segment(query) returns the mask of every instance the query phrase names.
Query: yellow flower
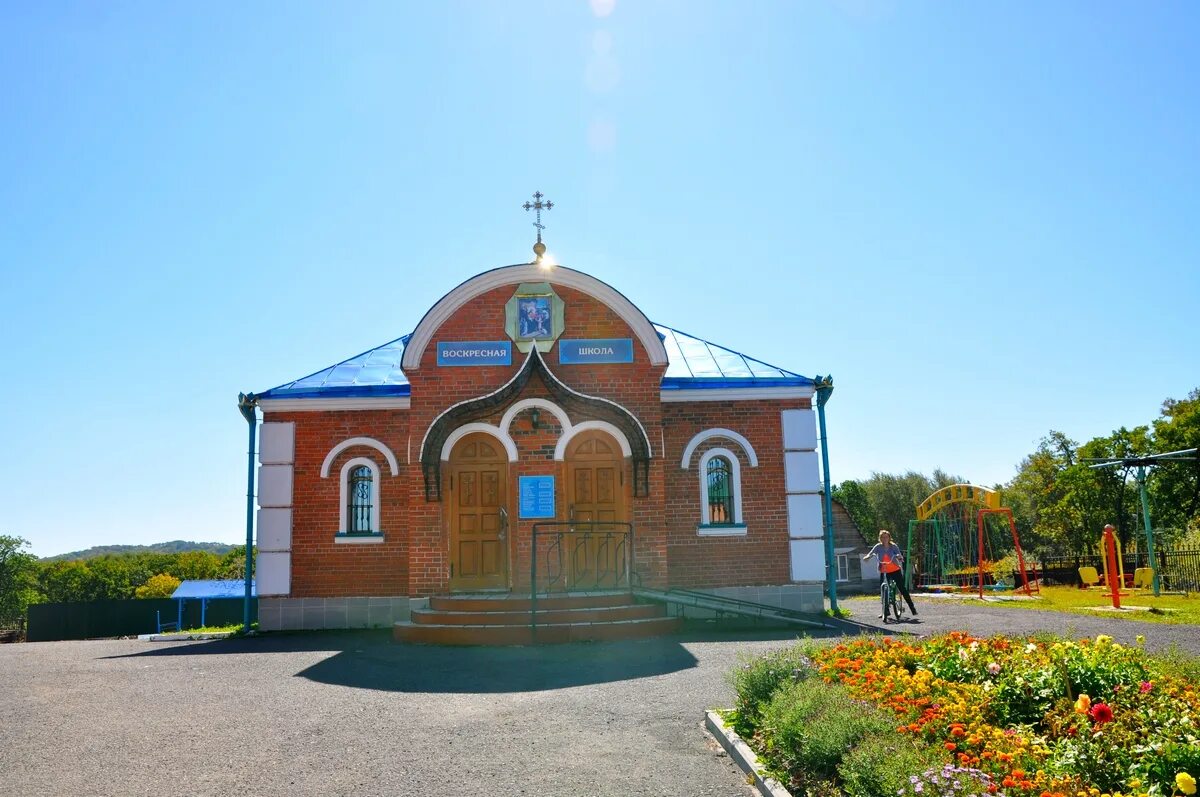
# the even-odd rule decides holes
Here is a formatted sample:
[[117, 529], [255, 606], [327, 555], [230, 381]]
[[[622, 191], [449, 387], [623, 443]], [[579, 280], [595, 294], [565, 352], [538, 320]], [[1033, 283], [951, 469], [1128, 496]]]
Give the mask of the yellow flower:
[[1136, 636], [1136, 643], [1140, 646], [1144, 645], [1145, 641], [1145, 636], [1140, 634]]
[[1096, 644], [1100, 645], [1112, 642], [1112, 636], [1101, 634], [1096, 637]]
[[1089, 711], [1091, 704], [1090, 697], [1086, 694], [1080, 694], [1074, 705], [1074, 709], [1076, 713], [1085, 714]]
[[1194, 795], [1196, 792], [1196, 781], [1191, 775], [1186, 772], [1179, 772], [1175, 778], [1176, 787], [1185, 795]]

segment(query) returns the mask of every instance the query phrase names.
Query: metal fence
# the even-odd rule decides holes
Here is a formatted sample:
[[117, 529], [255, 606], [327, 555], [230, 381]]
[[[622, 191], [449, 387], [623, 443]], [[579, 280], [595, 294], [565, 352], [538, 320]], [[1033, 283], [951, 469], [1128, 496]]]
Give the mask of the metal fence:
[[[1200, 591], [1200, 549], [1164, 549], [1156, 549], [1156, 564], [1162, 589], [1174, 591], [1195, 592]], [[1086, 566], [1094, 567], [1100, 573], [1105, 572], [1102, 558], [1098, 553], [1093, 555], [1043, 557], [1038, 568], [1039, 577], [1062, 584], [1081, 585], [1078, 568]], [[1127, 580], [1131, 579], [1135, 569], [1148, 566], [1144, 552], [1123, 555], [1121, 565]]]
[[[164, 622], [177, 620], [179, 612], [178, 601], [171, 599], [134, 599], [85, 602], [33, 604], [29, 607], [26, 640], [32, 642], [129, 636], [156, 632], [159, 613]], [[209, 626], [242, 624], [244, 603], [242, 598], [208, 599], [203, 622]], [[201, 601], [197, 599], [184, 601], [182, 629], [195, 628], [201, 626]], [[257, 621], [257, 599], [252, 599], [251, 622]]]

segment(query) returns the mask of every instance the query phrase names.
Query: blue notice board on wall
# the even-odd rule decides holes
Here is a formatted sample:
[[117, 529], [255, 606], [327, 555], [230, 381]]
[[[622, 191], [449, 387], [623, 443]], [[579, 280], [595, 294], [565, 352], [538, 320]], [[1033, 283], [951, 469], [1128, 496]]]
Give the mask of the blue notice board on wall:
[[523, 519], [553, 519], [555, 515], [555, 476], [520, 476], [519, 481], [519, 517]]

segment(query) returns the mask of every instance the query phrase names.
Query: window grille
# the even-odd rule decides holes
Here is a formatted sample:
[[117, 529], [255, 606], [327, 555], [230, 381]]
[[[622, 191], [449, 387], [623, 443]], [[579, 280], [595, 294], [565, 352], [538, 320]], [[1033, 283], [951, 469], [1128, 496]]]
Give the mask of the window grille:
[[735, 522], [732, 488], [732, 466], [728, 459], [722, 456], [714, 456], [707, 463], [707, 489], [709, 509], [709, 523], [713, 525], [731, 525]]
[[348, 534], [368, 534], [373, 533], [371, 518], [372, 512], [372, 473], [369, 467], [360, 465], [352, 469], [349, 476], [349, 486], [348, 521], [346, 530]]

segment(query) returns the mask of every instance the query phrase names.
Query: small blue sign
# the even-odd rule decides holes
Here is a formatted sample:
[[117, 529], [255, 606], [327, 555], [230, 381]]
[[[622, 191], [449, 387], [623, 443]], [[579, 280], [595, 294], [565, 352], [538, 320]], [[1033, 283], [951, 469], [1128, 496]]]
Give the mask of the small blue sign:
[[519, 517], [523, 519], [553, 519], [555, 515], [555, 476], [520, 476], [519, 481]]
[[437, 366], [478, 366], [511, 365], [512, 357], [512, 346], [510, 341], [485, 341], [451, 342], [438, 341], [437, 346]]
[[627, 363], [633, 362], [633, 339], [581, 339], [579, 340], [559, 340], [558, 345], [560, 364], [582, 364]]

